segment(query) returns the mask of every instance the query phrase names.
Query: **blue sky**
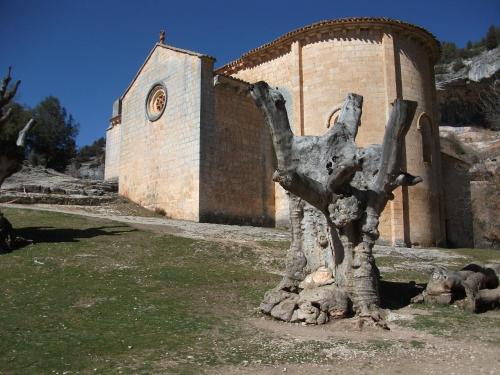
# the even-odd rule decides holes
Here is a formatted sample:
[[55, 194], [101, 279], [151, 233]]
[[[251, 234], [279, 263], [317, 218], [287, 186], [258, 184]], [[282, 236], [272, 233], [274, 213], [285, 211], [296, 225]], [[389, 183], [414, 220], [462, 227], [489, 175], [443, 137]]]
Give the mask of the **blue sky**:
[[166, 43], [179, 47], [209, 54], [217, 58], [216, 67], [239, 57], [243, 53], [294, 29], [320, 20], [356, 16], [383, 16], [399, 19], [425, 27], [441, 40], [452, 41], [462, 46], [469, 40], [479, 40], [491, 24], [500, 25], [500, 0], [453, 1], [443, 0], [426, 1], [382, 0], [279, 1], [275, 0], [226, 1], [214, 0], [197, 1], [109, 0], [38, 0], [0, 0], [0, 76], [4, 75], [9, 65], [13, 66], [15, 79], [21, 79], [22, 83], [17, 98], [21, 103], [33, 106], [48, 95], [55, 95], [80, 124], [80, 134], [77, 141], [81, 147], [104, 135], [111, 114], [112, 102], [124, 91], [158, 38], [159, 29], [166, 29]]

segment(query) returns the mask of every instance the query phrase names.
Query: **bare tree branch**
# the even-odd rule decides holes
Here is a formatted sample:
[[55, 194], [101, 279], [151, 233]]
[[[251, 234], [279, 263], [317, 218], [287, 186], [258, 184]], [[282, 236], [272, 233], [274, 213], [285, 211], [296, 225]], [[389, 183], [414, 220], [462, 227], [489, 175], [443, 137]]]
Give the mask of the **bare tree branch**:
[[4, 123], [8, 120], [12, 113], [12, 108], [9, 108], [0, 118], [0, 125]]
[[488, 87], [483, 90], [479, 92], [479, 100], [478, 105], [480, 109], [483, 113], [491, 129], [497, 130], [500, 129], [500, 79], [495, 79]]
[[272, 90], [266, 82], [261, 81], [254, 84], [250, 89], [250, 93], [257, 106], [263, 110], [272, 138], [278, 164], [278, 170], [285, 172], [296, 171], [296, 163], [293, 162], [292, 151], [293, 139], [294, 135], [291, 129], [288, 118], [285, 106], [285, 101], [282, 95], [276, 90]]
[[27, 133], [33, 125], [34, 125], [35, 121], [34, 119], [30, 119], [23, 129], [19, 132], [18, 137], [16, 144], [19, 147], [24, 147], [25, 139]]
[[7, 76], [6, 76], [2, 79], [2, 83], [0, 87], [0, 98], [3, 98], [5, 94], [9, 84], [11, 80], [11, 71], [12, 69], [9, 65]]
[[400, 174], [402, 158], [403, 154], [404, 140], [412, 122], [417, 106], [417, 102], [399, 99], [396, 99], [393, 106], [386, 128], [382, 145], [382, 154], [378, 173], [371, 189], [379, 193], [384, 192], [388, 194], [393, 190], [393, 183]]
[[356, 138], [357, 133], [362, 113], [363, 97], [360, 95], [353, 93], [348, 93], [340, 110], [340, 112], [335, 124], [324, 136], [328, 138], [332, 136], [339, 127], [345, 128], [349, 133], [353, 140]]
[[13, 88], [8, 92], [8, 87], [11, 80], [11, 67], [9, 67], [7, 77], [3, 78], [2, 83], [0, 87], [0, 125], [6, 122], [12, 113], [10, 107], [4, 114], [5, 107], [13, 98], [15, 95], [21, 82], [19, 80], [15, 83]]
[[298, 171], [298, 155], [294, 152], [295, 142], [295, 138], [290, 126], [283, 96], [276, 90], [271, 89], [266, 82], [261, 81], [254, 84], [250, 89], [250, 94], [256, 103], [263, 111], [272, 139], [277, 160], [278, 168], [273, 176], [273, 180], [278, 183], [285, 189], [303, 199], [322, 211], [326, 210], [328, 200], [326, 188], [319, 182], [303, 174]]

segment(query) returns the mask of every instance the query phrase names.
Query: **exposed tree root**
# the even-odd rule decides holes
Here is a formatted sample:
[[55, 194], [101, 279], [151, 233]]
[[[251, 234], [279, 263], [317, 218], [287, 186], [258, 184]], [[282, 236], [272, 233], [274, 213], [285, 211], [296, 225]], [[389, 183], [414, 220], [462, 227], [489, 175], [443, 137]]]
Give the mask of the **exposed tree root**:
[[305, 288], [300, 288], [297, 282], [289, 281], [284, 280], [275, 288], [266, 293], [260, 307], [261, 311], [272, 316], [277, 319], [293, 323], [300, 322], [304, 322], [307, 324], [323, 324], [329, 321], [346, 317], [352, 315], [352, 304], [346, 292], [340, 288], [333, 284], [333, 280], [328, 284], [310, 282]]

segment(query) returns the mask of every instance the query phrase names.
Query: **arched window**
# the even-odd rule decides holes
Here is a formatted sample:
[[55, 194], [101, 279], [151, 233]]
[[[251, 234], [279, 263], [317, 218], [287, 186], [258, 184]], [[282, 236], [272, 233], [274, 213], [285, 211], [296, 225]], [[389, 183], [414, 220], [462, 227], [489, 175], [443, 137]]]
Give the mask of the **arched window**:
[[422, 155], [424, 163], [432, 163], [433, 143], [433, 137], [434, 137], [431, 118], [424, 112], [419, 116], [417, 124], [417, 129], [420, 131], [422, 139]]
[[326, 128], [330, 128], [337, 120], [340, 113], [341, 106], [338, 106], [334, 108], [329, 114], [326, 121]]

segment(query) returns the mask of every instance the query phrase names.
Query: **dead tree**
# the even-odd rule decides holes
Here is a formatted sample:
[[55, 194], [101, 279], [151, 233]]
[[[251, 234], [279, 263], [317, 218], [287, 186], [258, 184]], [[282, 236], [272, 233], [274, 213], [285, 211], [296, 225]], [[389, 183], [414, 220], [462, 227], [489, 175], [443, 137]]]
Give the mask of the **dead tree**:
[[344, 317], [353, 312], [364, 321], [384, 322], [380, 315], [380, 299], [378, 287], [379, 273], [371, 250], [379, 236], [378, 228], [379, 218], [388, 201], [393, 198], [392, 191], [398, 187], [414, 185], [423, 180], [401, 170], [405, 136], [409, 129], [417, 107], [417, 102], [396, 99], [393, 105], [382, 145], [372, 145], [365, 148], [356, 147], [355, 141], [362, 112], [363, 97], [352, 93], [347, 95], [335, 124], [322, 136], [295, 136], [290, 127], [283, 96], [264, 82], [258, 82], [251, 87], [250, 93], [258, 107], [262, 109], [271, 134], [277, 161], [277, 169], [272, 178], [290, 193], [290, 214], [292, 230], [292, 242], [287, 257], [286, 276], [277, 287], [267, 292], [261, 305], [261, 310], [281, 320], [317, 324], [325, 323], [330, 319]]
[[[0, 88], [0, 188], [6, 178], [20, 170], [24, 159], [24, 145], [26, 134], [34, 123], [34, 119], [30, 119], [23, 129], [20, 130], [17, 136], [17, 139], [9, 137], [6, 132], [5, 126], [11, 114], [12, 108], [7, 108], [9, 104], [14, 97], [21, 82], [17, 81], [12, 88], [8, 88], [11, 81], [11, 68], [9, 67], [7, 76], [2, 81]], [[12, 226], [0, 211], [0, 251], [7, 251], [11, 250], [13, 241], [15, 243], [15, 237], [13, 234]]]
[[18, 80], [10, 90], [9, 85], [12, 78], [11, 75], [11, 67], [9, 67], [7, 76], [2, 81], [0, 88], [0, 187], [4, 180], [8, 177], [21, 169], [24, 158], [24, 145], [26, 134], [34, 123], [34, 119], [30, 119], [23, 129], [20, 130], [16, 140], [11, 139], [3, 134], [5, 131], [5, 125], [11, 115], [12, 108], [6, 108], [15, 95], [21, 82]]
[[497, 78], [492, 82], [485, 88], [479, 92], [478, 106], [484, 115], [485, 119], [489, 126], [493, 130], [500, 130], [500, 110], [499, 106], [500, 98], [500, 79]]

